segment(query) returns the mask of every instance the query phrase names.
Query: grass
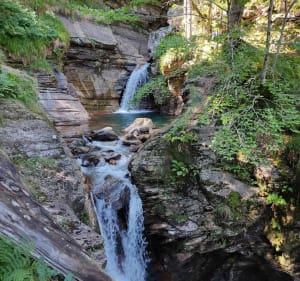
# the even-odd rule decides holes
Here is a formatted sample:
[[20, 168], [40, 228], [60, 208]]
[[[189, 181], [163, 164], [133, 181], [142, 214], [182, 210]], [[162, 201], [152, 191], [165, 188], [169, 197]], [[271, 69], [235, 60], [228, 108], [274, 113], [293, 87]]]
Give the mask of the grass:
[[9, 0], [2, 0], [0, 3], [0, 8], [2, 16], [0, 18], [0, 45], [10, 57], [18, 61], [20, 61], [25, 65], [35, 60], [43, 59], [50, 55], [56, 56], [60, 59], [60, 54], [57, 55], [58, 51], [55, 46], [54, 42], [57, 41], [61, 42], [65, 49], [68, 45], [69, 39], [68, 33], [60, 21], [51, 13], [46, 13], [42, 15], [38, 15], [32, 10], [28, 9], [16, 2]]
[[42, 114], [42, 111], [40, 107], [38, 102], [37, 91], [36, 87], [37, 87], [35, 79], [21, 71], [18, 71], [8, 67], [2, 65], [0, 75], [0, 98], [19, 100], [30, 110], [35, 113]]

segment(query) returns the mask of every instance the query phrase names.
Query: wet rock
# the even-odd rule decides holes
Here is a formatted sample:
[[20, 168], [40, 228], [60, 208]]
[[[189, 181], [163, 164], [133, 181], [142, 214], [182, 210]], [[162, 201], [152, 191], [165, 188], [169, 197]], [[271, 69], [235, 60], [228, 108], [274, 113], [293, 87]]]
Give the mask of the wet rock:
[[119, 139], [118, 135], [115, 133], [111, 127], [106, 127], [102, 129], [97, 131], [93, 131], [90, 133], [86, 135], [87, 139], [91, 140], [92, 141], [114, 141]]
[[93, 167], [97, 166], [97, 165], [100, 161], [99, 157], [95, 155], [84, 155], [81, 160], [81, 166], [86, 167]]
[[[32, 198], [28, 192], [29, 187], [23, 187], [23, 182], [20, 175], [14, 166], [4, 154], [0, 150], [0, 203], [1, 207], [0, 220], [0, 232], [17, 242], [22, 243], [24, 237], [36, 246], [33, 252], [34, 256], [38, 257], [42, 254], [47, 262], [55, 269], [65, 274], [71, 272], [75, 280], [111, 281], [111, 278], [105, 274], [89, 256], [83, 250], [83, 246], [87, 243], [84, 241], [78, 242], [79, 236], [83, 235], [87, 237], [88, 230], [93, 235], [91, 229], [85, 225], [87, 231], [83, 233], [83, 229], [82, 224], [71, 211], [68, 205], [62, 198], [66, 197], [69, 201], [73, 196], [71, 193], [67, 195], [65, 190], [59, 188], [59, 194], [55, 194], [55, 204], [49, 200], [47, 210], [51, 205], [54, 209], [49, 212], [34, 200]], [[58, 215], [53, 214], [60, 212], [55, 207], [60, 204], [66, 207], [60, 211], [63, 213], [65, 222], [68, 216], [70, 224], [66, 232], [58, 223]], [[55, 182], [58, 178], [58, 173], [47, 180], [46, 187], [49, 193], [53, 191], [53, 186], [59, 187]], [[74, 192], [73, 189], [77, 188], [78, 183], [73, 182], [67, 192]], [[71, 175], [69, 175], [69, 179], [64, 178], [63, 184], [69, 186]], [[45, 178], [47, 172], [43, 170], [43, 175], [34, 175], [37, 177]], [[70, 234], [74, 227], [80, 232]], [[43, 188], [46, 182], [41, 182]], [[46, 203], [42, 203], [47, 207]], [[52, 219], [55, 218], [56, 222]]]
[[100, 188], [96, 187], [97, 192], [94, 195], [100, 199], [104, 199], [106, 203], [111, 203], [114, 210], [119, 210], [128, 206], [130, 197], [130, 191], [128, 186], [123, 182], [122, 181], [111, 176], [107, 176], [105, 180], [105, 183]]
[[134, 153], [137, 152], [140, 146], [138, 145], [130, 145], [129, 151]]
[[110, 162], [120, 160], [121, 158], [121, 154], [114, 152], [105, 152], [101, 154], [103, 155], [106, 162]]
[[137, 139], [135, 140], [123, 140], [122, 143], [127, 146], [139, 146], [141, 143], [141, 141]]
[[140, 134], [147, 133], [151, 132], [154, 127], [155, 129], [155, 127], [151, 119], [149, 118], [136, 118], [132, 124], [126, 128], [124, 129], [124, 133], [129, 135], [133, 135], [136, 132]]
[[77, 155], [87, 153], [89, 152], [91, 148], [88, 146], [84, 146], [80, 147], [75, 147], [71, 148], [71, 151], [73, 155]]

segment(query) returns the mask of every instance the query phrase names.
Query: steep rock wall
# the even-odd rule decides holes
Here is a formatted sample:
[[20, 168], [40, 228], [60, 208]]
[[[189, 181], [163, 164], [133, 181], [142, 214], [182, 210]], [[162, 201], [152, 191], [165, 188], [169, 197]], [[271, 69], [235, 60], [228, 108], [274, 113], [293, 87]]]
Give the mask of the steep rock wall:
[[92, 111], [104, 111], [113, 112], [118, 108], [121, 95], [131, 71], [138, 65], [146, 63], [148, 56], [147, 44], [148, 36], [147, 32], [140, 32], [134, 31], [131, 27], [123, 25], [113, 26], [98, 24], [86, 20], [78, 21], [72, 21], [66, 18], [60, 18], [71, 35], [71, 45], [65, 57], [63, 71], [69, 82], [73, 84], [80, 96], [81, 101], [87, 110]]
[[[186, 142], [174, 141], [167, 135], [172, 125], [162, 130], [158, 135], [147, 141], [134, 157], [130, 164], [130, 168], [133, 181], [137, 186], [143, 202], [146, 231], [153, 262], [151, 266], [153, 273], [158, 280], [182, 281], [187, 279], [191, 281], [211, 281], [222, 280], [226, 281], [241, 280], [294, 280], [291, 276], [274, 268], [266, 257], [271, 257], [274, 253], [264, 234], [264, 228], [270, 217], [269, 210], [259, 196], [257, 188], [248, 185], [238, 180], [231, 174], [222, 170], [216, 156], [210, 148], [211, 141], [215, 131], [215, 126], [197, 125], [197, 119], [191, 118], [187, 127], [192, 125], [193, 129], [189, 131], [197, 137], [195, 141]], [[205, 104], [207, 96], [207, 89], [212, 85], [208, 78], [193, 82], [201, 94], [199, 105], [194, 107], [193, 111], [201, 113], [201, 104]]]

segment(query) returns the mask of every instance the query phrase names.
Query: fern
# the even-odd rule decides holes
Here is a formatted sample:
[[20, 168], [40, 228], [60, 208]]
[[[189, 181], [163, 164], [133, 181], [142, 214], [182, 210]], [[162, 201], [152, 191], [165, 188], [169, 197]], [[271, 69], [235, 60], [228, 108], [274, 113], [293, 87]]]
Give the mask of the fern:
[[[58, 275], [58, 272], [49, 268], [46, 264], [43, 257], [37, 261], [32, 258], [30, 254], [34, 248], [34, 246], [27, 242], [23, 242], [21, 246], [17, 246], [10, 240], [6, 238], [0, 234], [0, 281], [49, 281], [53, 277]], [[69, 273], [64, 280], [67, 281], [72, 281], [72, 275]]]

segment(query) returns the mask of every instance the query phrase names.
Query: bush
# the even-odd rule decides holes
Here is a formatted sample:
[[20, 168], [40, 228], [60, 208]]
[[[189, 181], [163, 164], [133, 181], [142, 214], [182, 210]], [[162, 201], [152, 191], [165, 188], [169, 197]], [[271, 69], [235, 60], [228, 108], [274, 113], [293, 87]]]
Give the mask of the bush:
[[170, 99], [171, 95], [169, 90], [167, 84], [166, 78], [162, 76], [158, 76], [158, 77], [153, 78], [148, 82], [140, 88], [138, 90], [136, 93], [132, 102], [133, 104], [138, 105], [142, 100], [143, 99], [147, 97], [152, 96], [156, 105], [163, 105]]
[[[30, 244], [24, 242], [22, 246], [17, 246], [10, 240], [1, 235], [0, 236], [0, 280], [7, 281], [47, 281], [52, 280], [52, 277], [57, 276], [58, 272], [49, 268], [46, 264], [42, 258], [37, 261], [31, 258], [30, 254], [34, 247]], [[69, 278], [69, 280], [73, 280]]]
[[37, 113], [41, 112], [40, 108], [38, 104], [38, 99], [36, 94], [36, 90], [34, 80], [24, 75], [24, 76], [19, 75], [3, 70], [0, 74], [0, 98], [9, 98], [18, 100], [24, 103], [26, 107], [33, 111]]
[[36, 59], [45, 58], [53, 46], [51, 44], [54, 40], [58, 39], [66, 43], [68, 42], [69, 38], [66, 31], [61, 23], [56, 19], [54, 15], [48, 14], [38, 17], [34, 12], [24, 8], [16, 2], [9, 0], [2, 0], [0, 3], [0, 9], [1, 13], [0, 20], [0, 45], [15, 59], [21, 60], [25, 64]]

